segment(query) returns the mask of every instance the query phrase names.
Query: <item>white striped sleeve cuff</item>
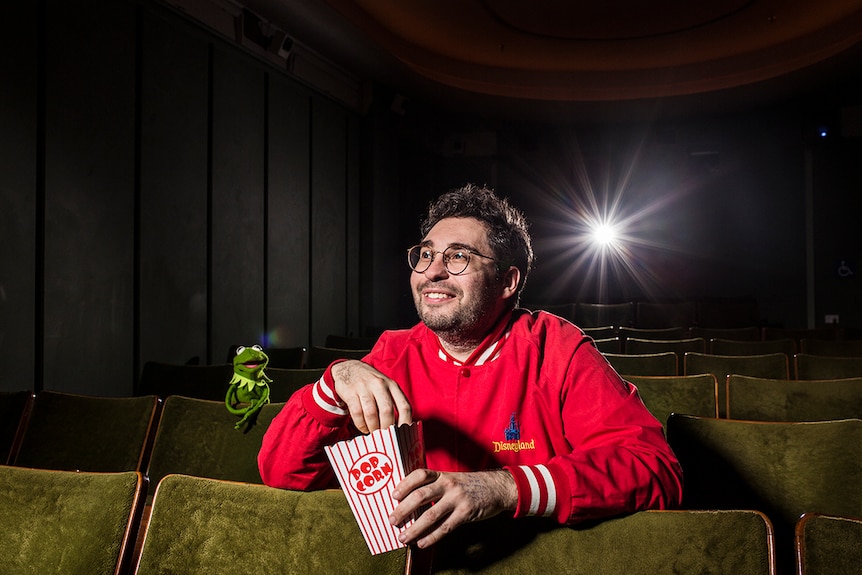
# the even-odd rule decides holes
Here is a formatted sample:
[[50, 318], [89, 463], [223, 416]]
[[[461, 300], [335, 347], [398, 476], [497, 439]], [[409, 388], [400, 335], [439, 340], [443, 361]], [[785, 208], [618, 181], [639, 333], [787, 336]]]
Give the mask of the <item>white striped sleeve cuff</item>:
[[336, 395], [333, 389], [328, 385], [322, 376], [314, 385], [312, 389], [312, 393], [315, 403], [322, 409], [334, 415], [348, 415], [348, 411], [345, 408], [346, 404], [341, 401]]
[[515, 516], [551, 516], [557, 511], [557, 487], [550, 471], [547, 466], [541, 465], [524, 465], [507, 467], [515, 479], [518, 489], [518, 507]]

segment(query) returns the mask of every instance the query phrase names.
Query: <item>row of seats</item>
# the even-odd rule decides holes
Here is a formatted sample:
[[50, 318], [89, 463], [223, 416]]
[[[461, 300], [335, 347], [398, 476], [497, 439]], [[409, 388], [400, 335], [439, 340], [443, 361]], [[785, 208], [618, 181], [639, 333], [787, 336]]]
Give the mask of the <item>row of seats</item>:
[[[4, 422], [14, 422], [15, 433], [6, 433], [3, 440], [0, 461], [21, 466], [94, 471], [140, 471], [155, 480], [170, 473], [182, 473], [242, 481], [260, 482], [253, 455], [266, 428], [284, 403], [275, 402], [263, 407], [254, 426], [242, 433], [232, 429], [237, 418], [226, 411], [222, 399], [202, 399], [173, 394], [162, 400], [153, 395], [127, 398], [85, 396], [47, 391], [34, 397], [30, 392], [0, 393], [0, 408], [5, 414]], [[636, 385], [647, 408], [664, 424], [671, 412], [709, 417], [777, 421], [802, 421], [862, 417], [862, 378], [805, 380], [739, 375], [717, 376], [711, 372], [692, 375], [624, 375], [626, 379]]]
[[[179, 396], [172, 396], [165, 399], [162, 411], [156, 413], [152, 420], [155, 425], [154, 441], [148, 455], [139, 456], [138, 461], [147, 463], [141, 469], [145, 485], [152, 487], [159, 484], [162, 479], [177, 473], [209, 478], [206, 483], [236, 481], [259, 484], [259, 479], [254, 458], [260, 443], [260, 435], [244, 443], [234, 443], [249, 437], [233, 430], [232, 422], [236, 419], [225, 411], [223, 404], [223, 394], [219, 392], [218, 401], [196, 400]], [[106, 406], [95, 408], [63, 406], [55, 404], [42, 412], [61, 414], [73, 414], [72, 420], [79, 422], [101, 423], [98, 413], [104, 415], [121, 410]], [[642, 382], [635, 382], [641, 390], [645, 403], [664, 421], [670, 426], [671, 415], [663, 417], [658, 415], [658, 408], [650, 403], [659, 395], [657, 391], [650, 392], [647, 385]], [[262, 433], [268, 423], [281, 406], [271, 404], [264, 409], [256, 427], [250, 431]], [[456, 566], [449, 572], [456, 573], [476, 572], [475, 546], [464, 557], [470, 567]], [[501, 558], [499, 551], [490, 552], [490, 558], [484, 558], [491, 570], [511, 560], [517, 555], [507, 555]], [[158, 445], [171, 445], [167, 438], [172, 435], [186, 440], [185, 449], [174, 446], [170, 449], [163, 449], [164, 453], [173, 456], [173, 461], [169, 456], [159, 455]], [[97, 445], [89, 445], [96, 460], [103, 461], [111, 450], [110, 445]], [[154, 556], [154, 569], [161, 569], [162, 561], [171, 554], [167, 551], [163, 550], [151, 555], [141, 554], [142, 565], [147, 566], [144, 556]], [[188, 513], [178, 515], [176, 520], [186, 532], [196, 531], [196, 526], [188, 524]], [[212, 416], [207, 424], [205, 416], [195, 413], [188, 406], [199, 405], [208, 407]], [[97, 435], [66, 427], [64, 436], [77, 438]], [[689, 412], [676, 398], [672, 398], [672, 404], [665, 413]], [[147, 521], [148, 513], [142, 513], [143, 519], [138, 523], [148, 530], [151, 523], [155, 526], [159, 525], [155, 513], [155, 503], [153, 507], [154, 512], [152, 521]], [[712, 396], [716, 404], [718, 403], [718, 382], [713, 375], [710, 382], [713, 390]], [[50, 392], [43, 392], [33, 405], [31, 416], [40, 412], [38, 401], [44, 399], [47, 393], [50, 397]], [[50, 439], [47, 444], [59, 447], [58, 451], [71, 453], [71, 447], [54, 444], [55, 439]], [[436, 562], [435, 572], [447, 572], [448, 564], [444, 562]], [[813, 512], [826, 510], [818, 504], [805, 509]], [[542, 555], [548, 561], [561, 560], [546, 552]], [[785, 550], [783, 562], [787, 564], [786, 542], [778, 547]], [[237, 452], [225, 448], [225, 442], [238, 448]], [[177, 538], [176, 534], [165, 536], [164, 542]], [[857, 441], [858, 438], [839, 438], [841, 442], [848, 441]], [[73, 465], [68, 469], [87, 469], [82, 465]], [[715, 407], [706, 419], [714, 420]], [[782, 530], [786, 535], [788, 522], [784, 521]], [[694, 504], [687, 502], [686, 509], [695, 509]], [[524, 546], [534, 550], [533, 540]], [[684, 467], [688, 478], [688, 468], [693, 464], [687, 463]], [[219, 435], [221, 431], [229, 432], [223, 439]], [[174, 549], [179, 554], [184, 546], [179, 546]], [[112, 428], [111, 437], [118, 436], [117, 432]], [[149, 544], [145, 539], [142, 546], [145, 550]], [[161, 466], [157, 463], [159, 460], [168, 462]], [[767, 513], [768, 521], [773, 521], [771, 514]], [[53, 460], [50, 465], [54, 467], [58, 464]], [[125, 419], [139, 419], [124, 415]], [[15, 460], [16, 465], [21, 465], [22, 461]], [[412, 561], [419, 558], [413, 558], [407, 563], [412, 565]], [[151, 541], [158, 541], [153, 534]], [[701, 452], [709, 455], [708, 449]], [[157, 410], [160, 402], [156, 398]], [[225, 385], [228, 378], [221, 380]], [[837, 513], [832, 507], [830, 513]], [[196, 562], [204, 561], [203, 559], [197, 558]], [[567, 536], [568, 530], [561, 531]], [[550, 566], [548, 572], [554, 572]], [[840, 509], [843, 514], [847, 509]], [[122, 398], [126, 399], [142, 399], [140, 398]], [[188, 407], [180, 409], [183, 404]], [[714, 505], [705, 508], [713, 509]], [[291, 572], [288, 568], [283, 572]], [[739, 507], [730, 506], [735, 510]], [[553, 562], [546, 565], [554, 566]], [[168, 432], [173, 428], [173, 434]], [[690, 483], [687, 478], [687, 488]], [[759, 510], [761, 507], [751, 507]], [[595, 527], [607, 524], [605, 522]], [[515, 570], [510, 572], [524, 572]], [[22, 448], [27, 443], [22, 443]], [[457, 556], [456, 552], [451, 556]], [[666, 382], [655, 382], [660, 384]]]
[[686, 376], [627, 376], [626, 379], [636, 386], [645, 405], [656, 418], [665, 423], [671, 413], [682, 413], [706, 417], [760, 421], [815, 421], [850, 418], [862, 418], [862, 377], [830, 380], [793, 380], [752, 377], [732, 374], [719, 381], [712, 373]]
[[815, 328], [787, 328], [771, 326], [758, 326], [754, 325], [731, 328], [712, 328], [701, 326], [678, 325], [661, 328], [645, 328], [609, 324], [600, 326], [578, 326], [592, 337], [609, 337], [617, 335], [628, 337], [655, 339], [680, 339], [694, 337], [701, 337], [707, 340], [714, 338], [748, 341], [765, 341], [777, 339], [792, 339], [798, 343], [804, 339], [826, 341], [858, 341], [859, 337], [848, 337], [846, 329], [834, 326]]
[[[307, 369], [324, 368], [337, 359], [360, 359], [368, 353], [373, 345], [374, 340], [353, 338], [337, 338], [338, 345], [317, 346], [275, 347], [267, 347], [265, 350], [269, 358], [269, 367], [288, 369]], [[237, 346], [230, 346], [226, 358], [226, 363], [231, 364], [236, 354]], [[326, 342], [335, 341], [333, 336], [329, 336]]]
[[[851, 426], [774, 423], [716, 419], [714, 404], [708, 417], [678, 414], [689, 410], [678, 394], [666, 395], [662, 401], [670, 402], [670, 407], [658, 408], [660, 394], [672, 381], [654, 381], [652, 389], [644, 378], [636, 382], [648, 407], [666, 423], [669, 440], [680, 458], [686, 475], [686, 492], [705, 493], [686, 501], [685, 509], [753, 509], [764, 512], [773, 523], [779, 519], [786, 536], [792, 513], [808, 511], [851, 516], [862, 515], [857, 496], [844, 494], [841, 489], [857, 485], [862, 473], [862, 440], [856, 423]], [[165, 478], [178, 473], [220, 481], [261, 484], [255, 460], [262, 434], [282, 405], [272, 404], [265, 407], [256, 425], [245, 433], [233, 429], [235, 418], [226, 411], [222, 402], [171, 396], [164, 400], [160, 415], [152, 410], [152, 402], [135, 416], [124, 403], [131, 401], [143, 405], [152, 398], [90, 398], [42, 391], [33, 403], [23, 441], [13, 460], [17, 467], [42, 467], [109, 472], [109, 464], [126, 465], [144, 461], [139, 469], [147, 494]], [[790, 514], [753, 499], [755, 480], [743, 477], [742, 482], [753, 482], [749, 489], [741, 489], [739, 479], [726, 499], [709, 500], [711, 488], [700, 488], [699, 483], [715, 478], [708, 473], [699, 474], [699, 466], [715, 471], [726, 468], [729, 474], [752, 469], [753, 462], [726, 464], [743, 454], [765, 467], [763, 471], [788, 473], [796, 485], [813, 464], [815, 469], [828, 465], [829, 472], [817, 471], [818, 475], [829, 479], [829, 483], [818, 483], [805, 497], [794, 492], [784, 504], [800, 506]], [[833, 430], [792, 440], [809, 444], [796, 452], [791, 440], [762, 435], [777, 429], [788, 435], [796, 430]], [[123, 430], [122, 422], [150, 421], [149, 429], [141, 432], [139, 422], [134, 433]], [[187, 521], [195, 514], [187, 509], [176, 518], [191, 535]], [[746, 429], [762, 434], [749, 440], [742, 431], [719, 432], [714, 429]], [[718, 447], [698, 438], [701, 429], [708, 429]], [[121, 437], [138, 435], [125, 449], [117, 445]], [[790, 456], [809, 452], [814, 459], [794, 461]], [[821, 499], [827, 495], [844, 503], [821, 505]], [[55, 418], [53, 433], [48, 433], [47, 414]], [[717, 395], [715, 378], [709, 377], [713, 400]], [[148, 513], [142, 513], [141, 525], [149, 526]], [[834, 475], [844, 474], [845, 484], [833, 479]], [[146, 445], [152, 435], [154, 440], [147, 456]], [[732, 497], [745, 495], [744, 506]], [[659, 409], [675, 413], [661, 417]], [[254, 506], [244, 502], [239, 509], [248, 509]], [[782, 462], [766, 464], [778, 456]], [[170, 553], [159, 552], [158, 557], [169, 557]], [[157, 494], [153, 517], [154, 525], [158, 498]], [[778, 485], [773, 479], [762, 484]], [[728, 422], [736, 427], [721, 427]], [[241, 511], [233, 519], [242, 519]], [[115, 415], [119, 422], [110, 422]]]
[[[838, 356], [862, 356], [862, 340], [837, 339], [839, 333], [832, 328], [793, 330], [774, 328], [746, 327], [730, 329], [695, 327], [641, 328], [611, 325], [582, 329], [595, 340], [600, 350], [612, 353], [652, 353], [669, 350], [734, 355], [747, 355], [782, 352], [791, 356], [797, 353]], [[323, 369], [338, 358], [362, 359], [374, 345], [376, 339], [329, 335], [324, 346], [268, 347], [269, 367], [285, 369]], [[231, 363], [238, 346], [229, 346], [225, 363]]]
[[673, 415], [668, 422], [668, 437], [682, 464], [686, 479], [684, 511], [647, 511], [566, 528], [544, 519], [508, 520], [499, 518], [468, 525], [444, 540], [431, 553], [409, 548], [379, 555], [370, 555], [341, 490], [291, 492], [252, 483], [170, 474], [159, 480], [148, 521], [142, 522], [146, 485], [141, 472], [103, 473], [57, 471], [0, 465], [0, 544], [3, 548], [2, 573], [157, 573], [214, 574], [244, 572], [282, 574], [366, 574], [571, 573], [596, 575], [615, 573], [701, 573], [833, 575], [856, 572], [862, 553], [858, 544], [862, 526], [862, 493], [857, 488], [862, 475], [862, 419], [813, 423], [762, 423]]
[[[631, 381], [644, 376], [661, 377], [711, 375], [722, 384], [717, 387], [717, 403], [719, 416], [727, 416], [726, 406], [730, 400], [727, 394], [727, 387], [723, 384], [729, 376], [743, 376], [774, 380], [797, 380], [811, 385], [796, 385], [796, 394], [807, 388], [816, 389], [818, 382], [839, 380], [851, 378], [862, 378], [862, 357], [839, 357], [796, 354], [791, 361], [785, 353], [741, 356], [706, 354], [686, 351], [681, 358], [673, 352], [650, 354], [603, 354], [612, 366], [625, 378]], [[856, 412], [853, 417], [862, 417], [862, 413]], [[763, 401], [776, 399], [763, 396]], [[820, 387], [825, 390], [837, 387]]]
[[779, 379], [834, 379], [852, 377], [862, 377], [862, 356], [852, 357], [821, 356], [806, 354], [796, 354], [791, 357], [781, 352], [752, 355], [726, 355], [708, 354], [690, 351], [680, 352], [667, 351], [662, 353], [622, 354], [603, 352], [603, 355], [621, 375], [689, 375], [707, 373], [712, 373], [721, 378], [730, 373]]
[[[163, 398], [172, 395], [181, 395], [203, 399], [224, 400], [234, 373], [232, 364], [194, 365], [150, 361], [144, 364], [140, 378], [135, 391], [135, 395], [156, 395]], [[273, 381], [269, 384], [270, 390], [270, 398], [272, 402], [284, 402], [300, 387], [318, 380], [325, 371], [325, 367], [289, 369], [285, 368], [269, 367], [264, 372]]]
[[[264, 349], [270, 359], [265, 373], [274, 381], [270, 384], [272, 402], [283, 402], [300, 386], [318, 380], [328, 365], [339, 359], [362, 359], [370, 350], [372, 339], [328, 336], [327, 343], [338, 344], [346, 347], [315, 346], [282, 348], [274, 347]], [[232, 360], [239, 346], [230, 346], [225, 363], [202, 365], [195, 363], [180, 364], [158, 361], [145, 362], [134, 395], [157, 395], [161, 397], [176, 394], [205, 399], [219, 400], [225, 398], [233, 372]]]
[[[778, 574], [795, 573], [794, 531], [800, 516], [805, 513], [822, 513], [835, 516], [862, 518], [862, 491], [858, 487], [862, 477], [862, 419], [852, 419], [810, 422], [762, 422], [708, 418], [673, 413], [667, 420], [667, 438], [679, 460], [684, 473], [683, 507], [687, 509], [754, 509], [765, 513], [774, 526]], [[858, 547], [858, 540], [851, 545]]]
[[139, 471], [153, 484], [168, 474], [181, 473], [221, 479], [261, 483], [255, 458], [264, 432], [284, 403], [269, 403], [262, 408], [253, 424], [240, 430], [234, 428], [238, 418], [226, 410], [224, 402], [173, 395], [163, 400], [156, 396], [122, 397], [87, 396], [45, 390], [36, 395], [28, 392], [0, 393], [0, 404], [18, 403], [22, 393], [26, 399], [17, 418], [17, 432], [2, 463], [23, 467], [100, 472]]
[[[360, 359], [368, 353], [376, 341], [377, 337], [344, 336], [330, 333], [326, 338], [324, 347], [319, 345], [286, 347], [266, 346], [266, 352], [269, 358], [269, 367], [285, 369], [312, 369], [325, 368], [335, 360], [347, 358], [354, 359]], [[239, 345], [230, 345], [227, 351], [226, 363], [232, 363]]]
[[651, 301], [630, 301], [613, 303], [571, 302], [549, 304], [537, 303], [528, 303], [523, 306], [529, 309], [543, 309], [569, 320], [581, 327], [595, 327], [612, 325], [642, 328], [668, 328], [678, 326], [699, 326], [713, 328], [737, 328], [743, 326], [759, 325], [761, 321], [757, 301], [750, 298], [742, 299], [705, 299], [694, 301], [655, 302]]
[[[769, 575], [773, 574], [772, 525], [764, 515], [753, 511], [648, 511], [576, 529], [552, 528], [546, 523], [522, 521], [516, 531], [497, 519], [479, 525], [495, 538], [477, 537], [479, 530], [464, 528], [460, 536], [445, 539], [432, 562], [427, 553], [405, 548], [378, 555], [370, 555], [341, 491], [291, 492], [258, 485], [176, 475], [167, 476], [159, 483], [148, 524], [139, 525], [144, 486], [140, 472], [97, 474], [0, 466], [0, 544], [4, 550], [0, 565], [3, 574], [44, 573], [86, 573], [96, 575], [181, 573], [185, 575], [225, 575], [239, 572], [280, 575], [398, 575], [436, 573], [588, 573], [595, 575], [618, 573], [733, 573], [739, 575]], [[135, 551], [136, 528], [143, 531], [141, 549]], [[626, 541], [626, 553], [618, 553], [618, 543]]]
[[844, 357], [855, 357], [862, 356], [862, 340], [832, 340], [803, 338], [798, 340], [791, 338], [753, 339], [736, 339], [728, 337], [715, 337], [691, 336], [690, 330], [640, 330], [633, 328], [614, 330], [608, 327], [608, 331], [584, 329], [585, 333], [591, 336], [600, 350], [615, 353], [652, 353], [668, 351], [684, 352], [689, 351], [722, 355], [750, 355], [781, 352], [791, 356], [797, 353]]

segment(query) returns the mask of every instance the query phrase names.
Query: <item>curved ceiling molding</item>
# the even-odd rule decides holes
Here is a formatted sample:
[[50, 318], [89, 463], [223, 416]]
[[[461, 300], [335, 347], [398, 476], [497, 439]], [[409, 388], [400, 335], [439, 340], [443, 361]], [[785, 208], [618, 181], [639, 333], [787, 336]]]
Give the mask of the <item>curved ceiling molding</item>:
[[611, 101], [697, 94], [737, 87], [774, 78], [817, 64], [862, 42], [862, 0], [822, 0], [814, 6], [809, 0], [760, 1], [756, 0], [704, 0], [694, 3], [684, 0], [608, 0], [604, 2], [561, 0], [438, 0], [431, 2], [406, 2], [402, 0], [325, 0], [367, 35], [370, 39], [419, 74], [438, 83], [476, 93], [525, 99], [567, 101]]

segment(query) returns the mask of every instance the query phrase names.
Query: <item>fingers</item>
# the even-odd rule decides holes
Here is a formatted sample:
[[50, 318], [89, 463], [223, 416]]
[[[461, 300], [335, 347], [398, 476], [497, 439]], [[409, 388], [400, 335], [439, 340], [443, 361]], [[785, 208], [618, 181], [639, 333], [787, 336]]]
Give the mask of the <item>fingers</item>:
[[[447, 535], [458, 526], [471, 520], [469, 514], [469, 506], [453, 492], [447, 494], [447, 489], [452, 489], [454, 485], [448, 485], [443, 481], [433, 481], [423, 484], [410, 492], [399, 504], [389, 518], [394, 525], [401, 526], [415, 516], [415, 522], [399, 534], [399, 540], [406, 544], [415, 544], [422, 548], [432, 545]], [[440, 478], [441, 474], [424, 470], [419, 470], [425, 473], [413, 479], [421, 481]], [[399, 484], [399, 489], [407, 487]]]
[[414, 523], [399, 535], [399, 539], [406, 544], [416, 542], [421, 548], [434, 543], [456, 526], [462, 522], [448, 521], [454, 510], [452, 503], [442, 498], [446, 490], [438, 480], [442, 474], [426, 469], [419, 469], [412, 472], [400, 482], [391, 495], [400, 502], [390, 515], [390, 522], [396, 526], [402, 526], [411, 519], [415, 519]]
[[412, 407], [398, 384], [367, 364], [355, 360], [342, 362], [333, 366], [332, 372], [336, 393], [345, 404], [355, 426], [363, 434], [388, 427], [396, 423], [412, 423]]
[[393, 491], [393, 497], [400, 502], [390, 516], [390, 521], [393, 525], [402, 526], [415, 516], [415, 521], [399, 535], [399, 539], [406, 544], [415, 543], [420, 547], [426, 547], [437, 542], [461, 524], [488, 518], [506, 510], [513, 511], [517, 504], [517, 489], [510, 473], [504, 470], [464, 473], [443, 473], [420, 468], [408, 475]]
[[[407, 475], [396, 487], [392, 493], [392, 497], [400, 502], [409, 495], [414, 495], [415, 491], [418, 487], [432, 483], [438, 479], [441, 473], [427, 469], [416, 469]], [[434, 501], [433, 497], [424, 502], [422, 494], [414, 496], [414, 501], [419, 500], [417, 506]], [[425, 497], [428, 497], [427, 491]]]
[[412, 408], [406, 396], [398, 385], [393, 382], [391, 383], [395, 388], [390, 390], [396, 406], [398, 417], [398, 425], [408, 424], [408, 425], [413, 423], [412, 412]]
[[427, 509], [410, 527], [399, 535], [399, 540], [406, 544], [415, 544], [421, 548], [426, 548], [436, 543], [449, 534], [460, 525], [468, 521], [467, 516], [456, 506], [448, 502], [441, 501]]

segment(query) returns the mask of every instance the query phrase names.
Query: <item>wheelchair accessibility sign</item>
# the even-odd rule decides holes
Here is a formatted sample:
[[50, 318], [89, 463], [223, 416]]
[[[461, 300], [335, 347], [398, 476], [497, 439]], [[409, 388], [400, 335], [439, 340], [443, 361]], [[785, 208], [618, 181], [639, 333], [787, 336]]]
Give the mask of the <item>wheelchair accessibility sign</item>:
[[855, 277], [855, 264], [850, 260], [842, 259], [837, 262], [835, 268], [837, 277], [841, 279], [850, 279]]

